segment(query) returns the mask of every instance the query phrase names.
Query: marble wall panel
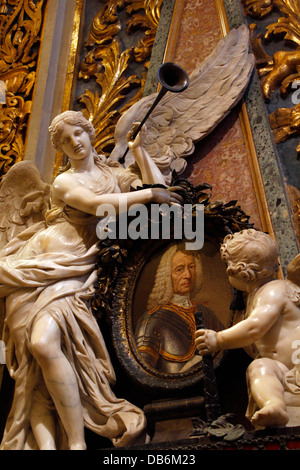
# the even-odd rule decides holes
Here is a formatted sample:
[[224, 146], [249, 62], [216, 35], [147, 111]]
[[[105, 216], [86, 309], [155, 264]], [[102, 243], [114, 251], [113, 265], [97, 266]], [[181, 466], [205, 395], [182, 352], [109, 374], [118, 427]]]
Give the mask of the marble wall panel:
[[[194, 155], [189, 158], [188, 165], [185, 175], [195, 184], [205, 181], [213, 186], [212, 199], [227, 202], [233, 199], [238, 200], [244, 210], [250, 217], [250, 221], [254, 223], [256, 227], [267, 229], [263, 214], [260, 209], [262, 195], [256, 193], [253, 180], [254, 176], [251, 171], [250, 156], [242, 126], [239, 108], [231, 112], [225, 119], [211, 134], [198, 144]], [[185, 68], [189, 73], [211, 53], [223, 36], [222, 25], [222, 20], [220, 16], [220, 10], [215, 2], [211, 0], [185, 0], [183, 7], [181, 5], [181, 19], [171, 33], [173, 41], [171, 47], [172, 51], [168, 58]], [[174, 13], [176, 16], [176, 5]]]

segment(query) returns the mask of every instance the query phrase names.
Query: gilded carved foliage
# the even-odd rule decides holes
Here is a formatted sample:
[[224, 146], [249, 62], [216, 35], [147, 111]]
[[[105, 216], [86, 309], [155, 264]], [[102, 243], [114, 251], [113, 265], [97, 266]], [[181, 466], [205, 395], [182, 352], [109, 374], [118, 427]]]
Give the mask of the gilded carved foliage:
[[244, 0], [244, 5], [246, 10], [249, 15], [254, 17], [257, 18], [262, 18], [272, 11], [273, 9], [273, 0]]
[[[288, 46], [290, 50], [279, 50], [271, 56], [266, 53], [263, 46], [263, 39], [261, 35], [255, 35], [255, 25], [251, 25], [253, 34], [252, 43], [256, 56], [259, 74], [262, 79], [262, 89], [265, 99], [269, 100], [273, 92], [279, 87], [282, 96], [286, 96], [296, 82], [300, 77], [300, 4], [299, 0], [244, 0], [244, 6], [247, 13], [252, 17], [261, 19], [273, 11], [278, 11], [281, 15], [276, 22], [267, 26], [264, 38], [267, 42], [275, 38], [283, 38]], [[270, 121], [277, 144], [298, 133], [300, 129], [299, 124], [299, 105], [292, 109], [281, 108], [271, 114]], [[300, 145], [297, 150], [300, 151]]]
[[[143, 89], [152, 48], [159, 20], [162, 0], [105, 0], [103, 6], [97, 13], [93, 20], [88, 36], [85, 40], [85, 53], [80, 65], [78, 78], [88, 82], [95, 81], [98, 87], [93, 91], [90, 86], [78, 97], [78, 101], [83, 105], [83, 113], [93, 124], [96, 130], [94, 145], [98, 153], [108, 153], [114, 147], [114, 129], [119, 118], [128, 108], [142, 97]], [[118, 36], [124, 27], [119, 16], [125, 11], [127, 13], [126, 34], [130, 35], [137, 30], [143, 31], [143, 36], [135, 46], [124, 48]], [[144, 64], [145, 69], [140, 78], [132, 71], [131, 66], [133, 62]], [[125, 97], [132, 89], [136, 89], [134, 96], [124, 103]]]
[[1, 178], [14, 163], [23, 159], [25, 150], [26, 132], [32, 104], [32, 92], [35, 83], [38, 53], [43, 16], [43, 10], [46, 0], [33, 1], [29, 0], [0, 0], [0, 80], [5, 83], [6, 93], [6, 103], [0, 105], [0, 171]]

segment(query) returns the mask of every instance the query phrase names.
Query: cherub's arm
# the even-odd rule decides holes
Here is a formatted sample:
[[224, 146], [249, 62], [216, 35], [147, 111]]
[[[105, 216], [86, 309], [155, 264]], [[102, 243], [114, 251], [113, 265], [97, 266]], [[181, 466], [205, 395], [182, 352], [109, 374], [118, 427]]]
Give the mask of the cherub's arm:
[[285, 297], [282, 292], [281, 288], [275, 288], [279, 284], [268, 283], [261, 291], [257, 298], [254, 306], [247, 318], [228, 329], [217, 332], [210, 330], [197, 330], [195, 337], [195, 342], [200, 354], [207, 354], [215, 351], [227, 349], [242, 348], [250, 345], [254, 343], [265, 335], [275, 323], [283, 310], [285, 302]]
[[128, 144], [137, 163], [141, 172], [142, 180], [143, 184], [159, 184], [166, 185], [165, 180], [161, 172], [147, 152], [143, 146], [144, 137], [145, 139], [146, 129], [144, 125], [136, 138], [132, 142], [130, 139], [132, 132], [128, 134]]

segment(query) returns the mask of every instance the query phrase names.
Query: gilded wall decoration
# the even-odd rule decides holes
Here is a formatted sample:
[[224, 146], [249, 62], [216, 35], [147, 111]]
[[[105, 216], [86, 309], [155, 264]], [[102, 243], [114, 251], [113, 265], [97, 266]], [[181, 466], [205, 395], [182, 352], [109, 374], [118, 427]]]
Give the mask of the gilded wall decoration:
[[299, 159], [300, 145], [299, 141], [300, 129], [300, 95], [299, 91], [300, 81], [300, 0], [242, 0], [245, 12], [253, 22], [249, 26], [252, 31], [252, 47], [255, 54], [258, 73], [261, 80], [261, 88], [269, 118], [270, 125], [282, 165], [283, 174], [290, 203], [291, 212], [299, 244], [300, 244], [300, 176]]
[[13, 164], [24, 158], [26, 139], [26, 132], [32, 107], [33, 91], [36, 79], [39, 47], [41, 39], [44, 11], [48, 0], [1, 0], [0, 5], [0, 80], [5, 83], [6, 93], [6, 103], [0, 104], [0, 178], [4, 175]]
[[297, 0], [270, 0], [266, 1], [258, 0], [244, 0], [245, 9], [248, 14], [260, 19], [275, 10], [279, 11], [280, 15], [276, 22], [266, 26], [266, 31], [264, 36], [265, 40], [270, 41], [282, 36], [289, 45], [289, 50], [277, 50], [272, 56], [266, 53], [263, 47], [261, 35], [254, 36], [255, 27], [253, 27], [253, 46], [257, 54], [259, 74], [263, 79], [262, 88], [264, 97], [268, 100], [277, 87], [280, 87], [282, 95], [286, 94], [290, 86], [295, 80], [300, 78], [300, 2]]
[[[162, 0], [104, 0], [101, 7], [94, 16], [87, 37], [85, 37], [79, 65], [77, 86], [81, 92], [76, 97], [74, 107], [79, 104], [83, 113], [94, 125], [96, 132], [94, 145], [98, 153], [108, 154], [114, 146], [114, 132], [115, 126], [120, 117], [128, 108], [142, 97], [152, 49], [159, 21]], [[84, 82], [85, 89], [80, 88], [80, 81]], [[142, 67], [138, 68], [137, 64], [141, 63]]]
[[[256, 25], [251, 25], [253, 36], [252, 40], [253, 48], [256, 54], [259, 75], [262, 79], [262, 88], [264, 99], [269, 100], [273, 92], [279, 87], [281, 95], [285, 97], [292, 88], [296, 81], [300, 79], [300, 0], [244, 0], [245, 9], [247, 13], [255, 18], [261, 19], [270, 13], [274, 10], [280, 11], [280, 15], [276, 23], [272, 23], [266, 26], [266, 31], [264, 37], [265, 40], [270, 41], [278, 36], [283, 37], [289, 46], [289, 50], [277, 50], [273, 55], [269, 55], [264, 48], [261, 34], [255, 35]], [[270, 114], [270, 122], [276, 143], [282, 142], [290, 137], [300, 132], [299, 115], [299, 104], [292, 108], [280, 108]], [[296, 149], [300, 152], [300, 143]]]

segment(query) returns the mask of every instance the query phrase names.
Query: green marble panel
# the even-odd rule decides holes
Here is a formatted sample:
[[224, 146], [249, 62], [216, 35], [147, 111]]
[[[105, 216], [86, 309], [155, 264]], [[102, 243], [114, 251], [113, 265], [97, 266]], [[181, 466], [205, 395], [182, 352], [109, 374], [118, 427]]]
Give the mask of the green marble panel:
[[[268, 119], [268, 110], [261, 93], [260, 83], [257, 73], [255, 72], [244, 97], [248, 113], [259, 163], [272, 222], [276, 239], [279, 246], [282, 265], [284, 273], [287, 263], [299, 252], [299, 248], [291, 215], [289, 200], [287, 196], [284, 180], [285, 174], [283, 170], [277, 145], [275, 145]], [[224, 0], [224, 4], [230, 28], [238, 27], [241, 23], [247, 23], [247, 19], [244, 14], [240, 0]]]

